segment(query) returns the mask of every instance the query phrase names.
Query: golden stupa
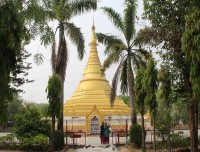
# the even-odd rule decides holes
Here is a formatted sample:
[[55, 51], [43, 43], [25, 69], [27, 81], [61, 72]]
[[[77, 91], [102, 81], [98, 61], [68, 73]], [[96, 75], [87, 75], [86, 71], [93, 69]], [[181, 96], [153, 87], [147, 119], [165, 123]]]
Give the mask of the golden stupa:
[[[113, 107], [111, 107], [110, 102], [110, 94], [111, 88], [108, 81], [106, 80], [105, 75], [101, 72], [102, 67], [98, 56], [96, 39], [95, 35], [95, 31], [94, 22], [93, 22], [91, 38], [89, 58], [81, 80], [76, 90], [71, 98], [65, 103], [64, 108], [64, 119], [72, 122], [68, 122], [68, 130], [70, 127], [74, 130], [85, 131], [89, 134], [92, 133], [99, 133], [92, 131], [96, 128], [98, 130], [99, 125], [104, 121], [108, 121], [112, 127], [117, 129], [125, 128], [125, 119], [130, 119], [130, 109], [122, 100], [117, 97]], [[91, 125], [96, 123], [96, 127]], [[121, 121], [122, 123], [118, 122]]]

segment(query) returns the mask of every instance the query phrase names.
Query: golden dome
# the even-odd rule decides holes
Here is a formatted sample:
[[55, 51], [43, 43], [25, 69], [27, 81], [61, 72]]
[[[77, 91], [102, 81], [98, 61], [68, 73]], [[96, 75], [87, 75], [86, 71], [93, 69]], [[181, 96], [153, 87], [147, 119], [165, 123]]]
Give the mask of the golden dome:
[[114, 105], [111, 109], [110, 102], [110, 92], [111, 88], [108, 81], [106, 80], [105, 76], [101, 71], [102, 67], [98, 56], [95, 33], [95, 29], [94, 22], [93, 22], [91, 38], [90, 49], [89, 59], [83, 74], [82, 79], [72, 97], [65, 103], [64, 108], [64, 116], [85, 116], [85, 115], [90, 113], [94, 107], [103, 115], [130, 115], [130, 108], [121, 100], [117, 97]]

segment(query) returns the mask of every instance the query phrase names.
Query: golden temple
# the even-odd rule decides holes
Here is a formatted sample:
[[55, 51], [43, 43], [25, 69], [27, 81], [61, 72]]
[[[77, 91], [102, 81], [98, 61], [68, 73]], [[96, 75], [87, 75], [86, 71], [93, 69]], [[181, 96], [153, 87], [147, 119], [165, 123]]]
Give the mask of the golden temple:
[[130, 109], [122, 100], [117, 97], [115, 103], [113, 107], [111, 107], [110, 102], [110, 94], [111, 88], [109, 84], [101, 70], [102, 66], [99, 59], [97, 50], [97, 46], [95, 34], [95, 27], [93, 22], [92, 29], [89, 58], [81, 80], [79, 84], [72, 97], [65, 103], [64, 108], [64, 119], [68, 121], [67, 128], [73, 130], [79, 130], [87, 132], [88, 134], [97, 133], [99, 129], [99, 125], [104, 121], [110, 123], [113, 129], [118, 129], [125, 128], [125, 119], [130, 119]]

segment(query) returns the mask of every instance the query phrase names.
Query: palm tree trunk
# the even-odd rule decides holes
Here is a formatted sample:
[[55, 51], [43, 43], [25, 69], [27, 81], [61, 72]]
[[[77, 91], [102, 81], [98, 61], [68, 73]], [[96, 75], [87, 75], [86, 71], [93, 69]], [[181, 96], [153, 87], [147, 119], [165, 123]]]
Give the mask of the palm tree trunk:
[[55, 116], [52, 111], [52, 127], [51, 140], [51, 152], [55, 151], [54, 150], [54, 142], [55, 138], [54, 140], [55, 130]]
[[128, 79], [129, 95], [130, 99], [131, 115], [131, 121], [132, 125], [135, 124], [137, 124], [137, 117], [135, 109], [135, 105], [134, 96], [135, 96], [134, 89], [134, 79], [133, 72], [131, 66], [131, 60], [129, 56], [128, 58]]
[[153, 131], [154, 145], [154, 152], [156, 152], [156, 138], [155, 125], [155, 114], [153, 114]]
[[59, 75], [61, 80], [61, 86], [62, 88], [60, 96], [60, 100], [61, 106], [60, 104], [61, 110], [60, 117], [58, 123], [58, 130], [63, 132], [63, 108], [64, 100], [63, 102], [64, 98], [64, 88], [65, 74], [67, 62], [67, 54], [66, 43], [64, 35], [64, 27], [62, 23], [58, 24], [60, 25], [59, 32], [59, 42], [57, 58], [58, 62], [56, 69], [56, 71]]
[[168, 124], [168, 147], [169, 145], [168, 149], [169, 147], [169, 152], [171, 152], [171, 146], [170, 133], [170, 128], [171, 130], [170, 124], [172, 123]]
[[145, 139], [145, 134], [144, 121], [144, 110], [143, 108], [141, 113], [142, 121], [142, 152], [146, 152]]
[[[168, 144], [168, 151], [171, 152], [171, 143], [170, 136], [170, 132], [171, 126], [170, 128], [171, 122], [171, 117], [168, 125], [168, 140], [167, 138]], [[167, 115], [169, 115], [168, 117], [170, 117], [170, 103], [168, 100], [166, 100], [168, 104], [167, 105]]]
[[61, 88], [62, 90], [60, 95], [61, 105], [60, 107], [61, 109], [60, 117], [58, 123], [58, 130], [63, 132], [63, 112], [64, 108], [63, 110], [64, 98], [64, 81], [62, 77], [61, 80], [62, 78], [61, 83]]
[[195, 140], [198, 138], [197, 135], [195, 124], [195, 111], [194, 113], [195, 108], [195, 104], [190, 102], [187, 103], [187, 108], [189, 116], [189, 120], [190, 136], [190, 140], [191, 144], [190, 142], [191, 148], [191, 152], [198, 152], [198, 140]]
[[195, 123], [196, 128], [197, 136], [196, 135], [197, 139], [195, 140], [198, 140], [198, 115], [199, 108], [198, 107], [199, 105], [197, 101], [196, 101], [195, 114], [195, 120], [196, 118]]

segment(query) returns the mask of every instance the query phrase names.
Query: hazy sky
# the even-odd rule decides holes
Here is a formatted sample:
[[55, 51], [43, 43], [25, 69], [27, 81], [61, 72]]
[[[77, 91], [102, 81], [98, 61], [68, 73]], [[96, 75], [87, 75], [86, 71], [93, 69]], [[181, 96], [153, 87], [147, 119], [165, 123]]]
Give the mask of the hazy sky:
[[[80, 16], [75, 17], [71, 20], [76, 26], [81, 28], [82, 33], [83, 33], [85, 38], [85, 42], [86, 52], [82, 61], [78, 60], [77, 55], [76, 48], [70, 43], [67, 38], [67, 46], [69, 50], [69, 59], [66, 72], [66, 77], [64, 87], [64, 101], [68, 100], [72, 95], [78, 85], [80, 80], [81, 80], [84, 69], [87, 63], [90, 48], [89, 47], [90, 39], [91, 35], [92, 19], [94, 15], [94, 21], [96, 29], [96, 32], [109, 33], [113, 33], [117, 35], [121, 35], [112, 25], [111, 21], [109, 21], [107, 16], [104, 14], [100, 8], [104, 6], [111, 7], [115, 10], [121, 14], [123, 13], [123, 4], [124, 0], [102, 0], [98, 3], [98, 7], [97, 11], [93, 12], [86, 13]], [[52, 74], [51, 69], [51, 65], [50, 60], [51, 50], [50, 46], [46, 48], [40, 44], [39, 38], [30, 43], [26, 48], [32, 55], [29, 60], [32, 64], [32, 69], [29, 70], [29, 74], [28, 78], [34, 80], [34, 82], [26, 84], [21, 87], [26, 93], [21, 94], [22, 98], [27, 101], [33, 101], [39, 103], [46, 103], [48, 102], [46, 97], [47, 95], [45, 91], [47, 84], [49, 76]], [[141, 16], [143, 8], [142, 0], [138, 0], [138, 14], [137, 14], [140, 18], [139, 22], [135, 25], [137, 30], [144, 28], [145, 24], [141, 19]], [[33, 62], [33, 55], [37, 53], [41, 53], [44, 55], [45, 59], [42, 65], [38, 66]], [[113, 76], [117, 66], [113, 66], [106, 71], [106, 76], [107, 80], [111, 83]], [[97, 48], [99, 57], [102, 64], [105, 58], [106, 58], [103, 53], [104, 49], [104, 45], [103, 47], [100, 43]], [[58, 24], [52, 22], [52, 26], [54, 27]]]

